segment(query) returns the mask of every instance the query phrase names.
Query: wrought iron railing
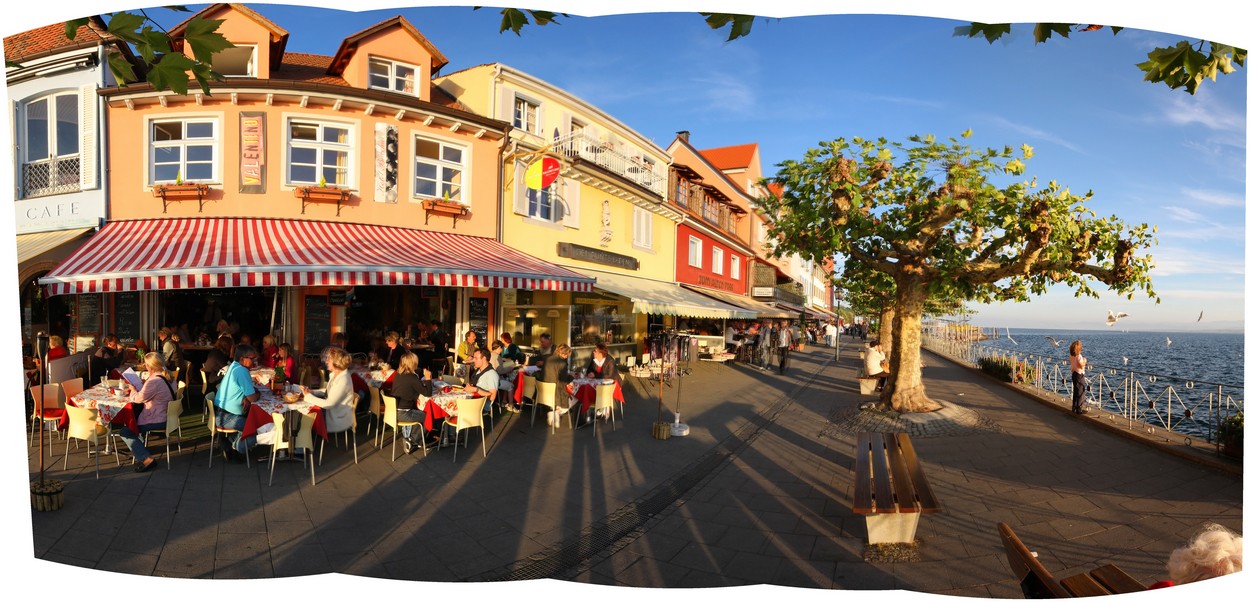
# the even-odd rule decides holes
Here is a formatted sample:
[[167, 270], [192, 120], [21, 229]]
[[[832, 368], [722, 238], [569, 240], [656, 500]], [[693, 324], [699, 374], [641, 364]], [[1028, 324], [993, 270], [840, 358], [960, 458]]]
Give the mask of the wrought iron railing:
[[649, 190], [662, 197], [667, 196], [667, 166], [657, 166], [633, 157], [627, 156], [603, 142], [586, 138], [582, 133], [576, 133], [561, 138], [554, 142], [553, 150], [567, 157], [585, 159]]
[[76, 192], [81, 191], [80, 176], [80, 157], [76, 155], [67, 157], [60, 157], [22, 164], [22, 184], [23, 198], [29, 198]]
[[[1244, 386], [1217, 383], [1117, 368], [1087, 368], [1088, 390], [1085, 398], [1088, 404], [1126, 419], [1127, 428], [1152, 433], [1159, 429], [1215, 443], [1219, 423], [1244, 408]], [[1067, 357], [1047, 356], [998, 347], [984, 342], [925, 333], [921, 340], [924, 347], [977, 368], [982, 359], [1003, 358], [1011, 361], [1016, 383], [1042, 398], [1071, 399], [1072, 385]]]

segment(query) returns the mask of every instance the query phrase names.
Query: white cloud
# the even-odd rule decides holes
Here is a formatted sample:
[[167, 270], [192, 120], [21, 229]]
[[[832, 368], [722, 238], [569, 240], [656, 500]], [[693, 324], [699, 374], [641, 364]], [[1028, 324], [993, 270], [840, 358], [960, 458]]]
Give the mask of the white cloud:
[[985, 121], [1003, 128], [1020, 132], [1030, 139], [1035, 140], [1044, 140], [1058, 145], [1083, 155], [1089, 155], [1087, 151], [1061, 137], [1056, 136], [1050, 131], [1029, 127], [1003, 117], [995, 115], [983, 116]]
[[1231, 130], [1245, 132], [1246, 122], [1244, 107], [1236, 108], [1227, 107], [1211, 94], [1199, 94], [1193, 95], [1177, 93], [1166, 96], [1165, 106], [1161, 107], [1162, 120], [1175, 125], [1182, 126], [1198, 124], [1219, 132], [1225, 132]]
[[1183, 207], [1171, 206], [1165, 206], [1161, 208], [1170, 213], [1170, 219], [1187, 223], [1201, 223], [1203, 220], [1203, 216], [1195, 211]]
[[1190, 276], [1208, 274], [1215, 274], [1219, 275], [1236, 274], [1244, 275], [1245, 271], [1244, 258], [1239, 256], [1235, 257], [1226, 257], [1213, 254], [1200, 249], [1188, 248], [1182, 248], [1153, 254], [1156, 266], [1151, 272], [1151, 277], [1184, 276]]
[[1244, 207], [1245, 203], [1245, 198], [1228, 192], [1204, 189], [1200, 189], [1182, 188], [1180, 192], [1186, 197], [1203, 204], [1207, 205], [1231, 207]]

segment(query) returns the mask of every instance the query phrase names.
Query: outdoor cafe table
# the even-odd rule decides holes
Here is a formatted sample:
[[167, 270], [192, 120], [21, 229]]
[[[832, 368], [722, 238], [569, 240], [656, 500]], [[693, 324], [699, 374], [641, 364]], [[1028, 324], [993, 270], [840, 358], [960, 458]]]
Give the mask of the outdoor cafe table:
[[417, 402], [417, 409], [425, 412], [424, 426], [427, 432], [431, 432], [433, 428], [434, 419], [453, 417], [457, 416], [457, 404], [459, 400], [474, 398], [476, 395], [466, 392], [463, 388], [449, 386], [441, 381], [434, 381], [433, 383], [436, 394], [427, 398], [419, 398]]
[[[613, 383], [613, 379], [575, 378], [568, 387], [569, 393], [581, 403], [581, 415], [585, 415], [594, 405], [596, 396], [596, 386]], [[613, 394], [613, 399], [621, 404], [625, 403], [619, 378], [615, 383]]]
[[288, 402], [282, 397], [268, 389], [258, 389], [261, 395], [258, 400], [250, 404], [245, 424], [240, 436], [245, 439], [255, 435], [261, 426], [273, 423], [272, 414], [295, 411], [314, 417], [314, 432], [325, 440], [327, 436], [324, 414], [321, 408], [305, 400], [293, 402]]

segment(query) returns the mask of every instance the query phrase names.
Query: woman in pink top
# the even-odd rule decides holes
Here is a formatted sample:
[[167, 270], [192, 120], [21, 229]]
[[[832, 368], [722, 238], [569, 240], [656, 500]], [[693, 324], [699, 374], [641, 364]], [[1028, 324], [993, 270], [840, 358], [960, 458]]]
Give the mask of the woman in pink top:
[[138, 434], [123, 426], [118, 433], [130, 450], [136, 462], [135, 472], [144, 472], [157, 461], [146, 448], [141, 438], [146, 433], [152, 430], [165, 429], [168, 405], [175, 397], [175, 385], [172, 373], [167, 371], [163, 362], [157, 352], [149, 352], [144, 357], [144, 363], [149, 375], [142, 388], [133, 392], [130, 398], [131, 403], [142, 404], [142, 409], [137, 419]]
[[1083, 407], [1087, 383], [1085, 372], [1087, 361], [1082, 354], [1082, 343], [1077, 339], [1070, 346], [1070, 355], [1069, 360], [1072, 373], [1072, 412], [1079, 414], [1087, 414], [1088, 410]]

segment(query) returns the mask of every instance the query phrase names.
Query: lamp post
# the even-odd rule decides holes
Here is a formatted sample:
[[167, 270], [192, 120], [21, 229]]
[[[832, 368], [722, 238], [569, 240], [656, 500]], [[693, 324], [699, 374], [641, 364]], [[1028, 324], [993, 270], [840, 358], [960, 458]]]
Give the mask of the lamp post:
[[835, 315], [835, 337], [834, 341], [835, 349], [835, 362], [840, 361], [840, 337], [842, 329], [841, 325], [840, 306], [843, 296], [841, 289], [834, 289], [834, 296], [836, 304]]

